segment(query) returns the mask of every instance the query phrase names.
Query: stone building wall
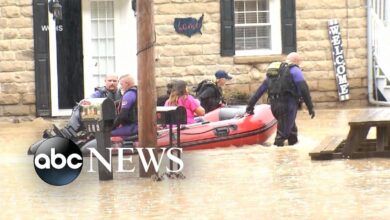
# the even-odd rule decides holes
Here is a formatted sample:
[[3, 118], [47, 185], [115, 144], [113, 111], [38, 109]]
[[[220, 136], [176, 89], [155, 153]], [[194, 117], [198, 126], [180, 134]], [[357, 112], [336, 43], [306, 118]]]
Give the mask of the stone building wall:
[[[304, 60], [301, 65], [312, 93], [312, 97], [316, 107], [349, 107], [364, 106], [368, 105], [367, 90], [367, 62], [366, 15], [365, 0], [316, 0], [310, 1], [296, 0], [297, 30], [297, 50], [302, 56]], [[220, 0], [155, 0], [155, 19], [157, 38], [156, 56], [158, 60], [156, 65], [157, 85], [164, 86], [169, 80], [180, 78], [194, 84], [206, 78], [212, 79], [215, 71], [221, 68], [232, 73], [234, 78], [225, 90], [228, 97], [249, 95], [256, 89], [264, 78], [264, 70], [271, 61], [280, 61], [284, 56], [232, 57], [220, 57]], [[350, 100], [345, 102], [339, 102], [337, 91], [327, 24], [328, 19], [338, 19], [340, 24], [347, 69], [348, 79], [350, 86]], [[180, 35], [175, 32], [173, 25], [174, 18], [181, 17], [191, 17], [198, 18], [204, 13], [202, 35], [196, 34], [190, 38], [184, 35]], [[159, 94], [163, 93], [164, 87], [159, 87]]]
[[[367, 90], [367, 60], [366, 15], [365, 0], [315, 0], [311, 1], [297, 0], [297, 49], [304, 59], [302, 66], [306, 78], [312, 91], [313, 100], [317, 107], [347, 107], [364, 106], [368, 105]], [[221, 68], [232, 73], [234, 78], [225, 90], [228, 97], [237, 96], [245, 97], [254, 92], [264, 77], [264, 70], [270, 62], [283, 59], [283, 56], [239, 57], [220, 57], [220, 0], [155, 0], [155, 25], [157, 41], [156, 50], [156, 81], [160, 95], [165, 92], [164, 85], [172, 79], [183, 79], [193, 84], [207, 78], [212, 78], [215, 71]], [[0, 0], [0, 117], [17, 116], [35, 116], [35, 95], [34, 72], [33, 41], [32, 0]], [[327, 23], [328, 19], [338, 19], [341, 27], [342, 37], [350, 86], [351, 100], [342, 103], [338, 101], [329, 40], [327, 29]], [[174, 17], [193, 17], [198, 18], [204, 13], [202, 35], [196, 34], [190, 38], [176, 33], [173, 26]]]
[[[307, 80], [312, 91], [312, 97], [317, 107], [345, 107], [364, 106], [368, 105], [367, 76], [368, 61], [367, 46], [367, 17], [366, 0], [348, 0], [344, 1], [334, 0], [323, 0], [309, 1], [297, 0], [297, 46], [298, 52], [302, 53], [305, 61], [302, 65]], [[330, 43], [328, 38], [327, 23], [328, 19], [338, 19], [341, 29], [348, 81], [350, 85], [350, 100], [345, 102], [338, 102], [338, 95], [336, 90], [335, 77], [333, 66]]]
[[0, 117], [5, 116], [35, 116], [35, 94], [34, 71], [33, 42], [32, 0], [1, 0], [0, 3]]

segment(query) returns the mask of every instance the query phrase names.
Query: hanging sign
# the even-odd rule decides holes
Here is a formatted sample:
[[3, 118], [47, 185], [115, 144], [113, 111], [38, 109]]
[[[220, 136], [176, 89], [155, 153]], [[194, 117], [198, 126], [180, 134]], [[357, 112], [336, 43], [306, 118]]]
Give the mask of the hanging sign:
[[198, 20], [195, 18], [190, 17], [186, 18], [175, 18], [174, 23], [174, 27], [177, 33], [183, 34], [189, 37], [190, 37], [196, 33], [198, 33], [202, 34], [201, 30], [202, 26], [203, 19], [204, 15], [202, 13], [202, 15]]
[[331, 43], [332, 49], [332, 55], [334, 68], [336, 76], [337, 87], [338, 91], [339, 99], [341, 101], [349, 100], [349, 85], [347, 80], [347, 76], [346, 65], [343, 50], [341, 37], [340, 26], [337, 20], [333, 19], [328, 21], [329, 38]]

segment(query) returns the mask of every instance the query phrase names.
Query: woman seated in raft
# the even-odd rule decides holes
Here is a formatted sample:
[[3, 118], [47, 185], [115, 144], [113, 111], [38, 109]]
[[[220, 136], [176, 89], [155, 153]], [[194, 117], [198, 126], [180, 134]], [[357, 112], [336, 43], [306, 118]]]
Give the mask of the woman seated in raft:
[[187, 116], [187, 124], [190, 124], [195, 123], [195, 116], [203, 116], [205, 113], [205, 109], [200, 105], [200, 101], [188, 93], [187, 85], [185, 81], [181, 80], [179, 80], [174, 83], [169, 99], [165, 102], [165, 106], [181, 106], [185, 107]]

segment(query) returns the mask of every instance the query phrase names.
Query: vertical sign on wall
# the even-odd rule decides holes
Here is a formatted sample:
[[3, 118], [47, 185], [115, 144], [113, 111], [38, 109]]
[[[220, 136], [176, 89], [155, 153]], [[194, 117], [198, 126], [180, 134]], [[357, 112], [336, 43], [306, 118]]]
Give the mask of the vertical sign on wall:
[[340, 28], [339, 24], [337, 20], [333, 19], [328, 21], [328, 24], [329, 36], [332, 47], [332, 53], [334, 68], [336, 76], [337, 87], [338, 91], [339, 99], [340, 101], [344, 101], [349, 99], [349, 85], [347, 79], [347, 74], [346, 67], [343, 50], [341, 36]]

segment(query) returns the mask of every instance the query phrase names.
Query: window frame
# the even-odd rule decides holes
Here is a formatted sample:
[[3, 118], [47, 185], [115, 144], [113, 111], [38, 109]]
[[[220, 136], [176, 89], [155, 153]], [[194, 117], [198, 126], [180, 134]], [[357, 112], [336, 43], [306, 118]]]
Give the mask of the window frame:
[[[271, 29], [270, 35], [271, 41], [270, 43], [271, 49], [266, 49], [244, 50], [239, 50], [235, 48], [235, 56], [241, 56], [264, 55], [274, 55], [282, 53], [282, 45], [281, 16], [281, 4], [280, 0], [269, 0], [269, 22]], [[239, 1], [255, 1], [253, 0], [234, 0], [234, 2]], [[235, 29], [237, 27], [246, 25], [247, 24], [241, 25], [234, 24]], [[253, 25], [254, 27], [257, 26], [262, 25], [262, 23], [257, 23], [257, 25]], [[237, 14], [233, 8], [235, 16]], [[236, 41], [236, 35], [233, 40]]]

